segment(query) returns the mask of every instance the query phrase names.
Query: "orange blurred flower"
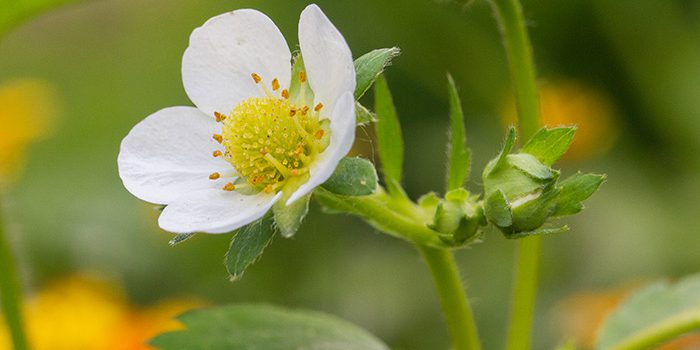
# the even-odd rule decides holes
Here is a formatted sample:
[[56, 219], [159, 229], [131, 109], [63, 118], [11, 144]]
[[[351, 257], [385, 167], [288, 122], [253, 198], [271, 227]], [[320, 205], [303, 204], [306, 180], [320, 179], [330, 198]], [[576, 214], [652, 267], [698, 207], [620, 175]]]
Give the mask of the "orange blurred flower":
[[[600, 91], [575, 81], [567, 80], [554, 80], [541, 83], [539, 87], [541, 112], [544, 125], [552, 127], [573, 125], [577, 126], [577, 132], [571, 147], [562, 159], [576, 161], [583, 161], [604, 153], [612, 146], [617, 134], [616, 118], [614, 108], [609, 98]], [[508, 125], [516, 124], [517, 118], [514, 100], [512, 96], [507, 99], [502, 110], [503, 122]]]
[[0, 186], [5, 185], [18, 176], [24, 163], [24, 156], [28, 145], [37, 140], [44, 138], [52, 131], [54, 119], [57, 113], [57, 98], [54, 90], [47, 82], [33, 79], [21, 79], [10, 81], [0, 85], [0, 127], [0, 167]]
[[[107, 282], [89, 276], [73, 276], [49, 285], [28, 300], [25, 306], [26, 329], [32, 349], [39, 350], [143, 350], [152, 349], [146, 343], [151, 338], [160, 333], [180, 328], [179, 322], [173, 320], [179, 313], [205, 305], [201, 301], [189, 299], [169, 300], [147, 308], [139, 308], [130, 304], [121, 289]], [[0, 323], [0, 349], [11, 349], [10, 339], [5, 326]]]

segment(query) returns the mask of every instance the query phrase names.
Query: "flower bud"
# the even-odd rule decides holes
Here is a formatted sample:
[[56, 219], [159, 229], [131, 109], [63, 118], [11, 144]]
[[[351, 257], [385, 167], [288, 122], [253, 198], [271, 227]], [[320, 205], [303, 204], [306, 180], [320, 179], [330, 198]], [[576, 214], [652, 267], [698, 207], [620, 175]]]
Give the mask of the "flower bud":
[[441, 233], [440, 237], [446, 245], [455, 246], [460, 246], [472, 241], [480, 237], [480, 227], [487, 224], [482, 207], [477, 201], [478, 197], [472, 196], [465, 189], [459, 188], [454, 190], [447, 192], [444, 199], [440, 199], [433, 195], [429, 200], [423, 200], [424, 203], [433, 202], [434, 212], [433, 222], [430, 226], [430, 228]]

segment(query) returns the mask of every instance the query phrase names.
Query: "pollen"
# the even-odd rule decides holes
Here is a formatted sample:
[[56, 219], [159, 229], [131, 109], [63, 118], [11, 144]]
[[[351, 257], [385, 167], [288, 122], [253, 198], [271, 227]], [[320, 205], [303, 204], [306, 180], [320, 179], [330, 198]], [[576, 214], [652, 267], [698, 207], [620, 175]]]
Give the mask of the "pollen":
[[319, 112], [323, 107], [324, 106], [323, 103], [319, 103], [314, 107], [314, 111]]
[[[222, 144], [225, 148], [223, 158], [233, 165], [238, 176], [257, 189], [269, 193], [283, 189], [290, 178], [308, 173], [308, 169], [318, 154], [322, 152], [326, 146], [317, 136], [321, 130], [321, 136], [330, 130], [322, 130], [327, 125], [323, 123], [317, 110], [311, 111], [309, 107], [304, 105], [296, 105], [288, 98], [290, 93], [285, 89], [279, 91], [279, 81], [272, 80], [273, 93], [266, 93], [266, 97], [252, 97], [240, 102], [222, 122]], [[251, 75], [257, 81], [257, 75]]]
[[218, 134], [213, 134], [212, 138], [219, 143], [222, 143], [223, 142], [223, 138], [222, 135]]
[[214, 180], [219, 179], [221, 175], [219, 174], [221, 173], [215, 172], [211, 174], [210, 173], [209, 178], [210, 180]]
[[237, 188], [236, 187], [232, 182], [229, 182], [224, 185], [222, 189], [226, 191], [233, 191]]

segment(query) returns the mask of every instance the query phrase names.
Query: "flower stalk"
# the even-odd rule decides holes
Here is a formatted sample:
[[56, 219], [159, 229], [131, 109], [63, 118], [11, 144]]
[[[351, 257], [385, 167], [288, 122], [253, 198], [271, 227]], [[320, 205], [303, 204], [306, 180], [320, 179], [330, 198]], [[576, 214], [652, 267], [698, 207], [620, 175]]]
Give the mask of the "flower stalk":
[[[520, 134], [524, 139], [528, 139], [536, 133], [540, 125], [540, 114], [537, 88], [535, 79], [536, 75], [529, 36], [525, 24], [522, 8], [518, 0], [492, 0], [491, 2], [500, 30], [508, 60], [511, 77], [515, 92], [519, 122]], [[534, 310], [537, 292], [539, 261], [541, 246], [541, 237], [533, 236], [520, 240], [516, 257], [510, 321], [506, 350], [525, 350], [530, 348]]]
[[16, 266], [8, 239], [7, 240], [1, 209], [0, 212], [0, 301], [2, 310], [11, 335], [15, 350], [23, 350], [28, 349], [27, 342], [23, 327], [23, 319], [21, 309], [21, 290], [16, 270]]
[[694, 309], [661, 321], [647, 328], [641, 330], [629, 336], [629, 337], [612, 347], [611, 350], [638, 350], [649, 349], [675, 338], [683, 334], [700, 329], [700, 310]]

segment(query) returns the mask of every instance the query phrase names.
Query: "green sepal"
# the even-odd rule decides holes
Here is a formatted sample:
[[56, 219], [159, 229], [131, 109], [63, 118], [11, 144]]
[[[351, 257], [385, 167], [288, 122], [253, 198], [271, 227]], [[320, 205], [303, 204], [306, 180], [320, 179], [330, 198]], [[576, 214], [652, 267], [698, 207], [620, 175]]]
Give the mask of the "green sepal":
[[376, 170], [370, 161], [359, 157], [345, 157], [339, 163], [331, 177], [322, 185], [322, 187], [336, 194], [351, 196], [371, 195], [376, 189], [378, 180]]
[[539, 161], [532, 155], [524, 153], [517, 154], [512, 154], [507, 156], [507, 163], [521, 170], [536, 179], [541, 180], [548, 180], [558, 176], [558, 172], [550, 168]]
[[356, 100], [360, 99], [382, 73], [386, 67], [390, 65], [393, 59], [399, 55], [401, 51], [398, 47], [388, 48], [376, 49], [365, 54], [354, 61], [356, 76], [356, 86], [354, 94]]
[[447, 193], [444, 200], [438, 202], [435, 210], [432, 224], [428, 225], [431, 229], [441, 233], [440, 237], [443, 242], [451, 246], [463, 245], [465, 242], [470, 241], [479, 236], [479, 227], [486, 224], [482, 207], [476, 201], [477, 197], [471, 197], [468, 191], [462, 188], [458, 188]]
[[509, 231], [513, 223], [512, 211], [504, 193], [500, 190], [496, 190], [487, 197], [484, 206], [485, 214], [489, 221], [495, 225], [500, 229]]
[[484, 170], [483, 175], [484, 178], [491, 176], [495, 172], [501, 168], [505, 163], [508, 155], [511, 151], [515, 143], [516, 136], [515, 133], [515, 128], [511, 127], [508, 130], [502, 149], [498, 156], [495, 159], [488, 163]]
[[519, 232], [510, 234], [506, 234], [505, 237], [509, 239], [518, 239], [530, 236], [537, 236], [557, 234], [564, 233], [568, 232], [570, 229], [567, 225], [559, 227], [553, 228], [540, 228], [535, 230], [529, 231]]
[[[292, 61], [292, 70], [289, 91], [289, 97], [291, 101], [295, 101], [301, 104], [309, 106], [313, 106], [314, 102], [314, 94], [307, 79], [305, 84], [301, 84], [299, 77], [301, 72], [305, 72], [306, 71], [303, 58], [301, 52], [296, 51], [293, 55]], [[303, 88], [304, 97], [303, 101], [299, 101], [298, 99]]]
[[286, 205], [287, 198], [283, 197], [274, 204], [272, 209], [275, 223], [281, 235], [286, 238], [290, 238], [297, 232], [309, 210], [309, 205], [311, 193], [300, 198], [290, 205]]
[[521, 152], [531, 154], [541, 162], [546, 165], [551, 165], [565, 154], [573, 140], [576, 131], [576, 127], [559, 127], [555, 128], [542, 128], [522, 147]]
[[464, 121], [464, 115], [458, 91], [452, 76], [447, 74], [450, 111], [450, 119], [449, 140], [447, 150], [449, 156], [447, 170], [447, 190], [453, 190], [463, 186], [468, 178], [471, 165], [471, 151], [466, 145], [466, 136]]
[[355, 106], [356, 122], [357, 125], [363, 125], [375, 122], [378, 120], [376, 114], [358, 102], [355, 102]]
[[579, 172], [573, 175], [559, 183], [561, 190], [559, 197], [556, 204], [556, 209], [551, 216], [563, 216], [576, 214], [584, 208], [582, 202], [588, 198], [599, 189], [600, 186], [605, 180], [607, 176], [598, 174], [583, 174]]
[[513, 229], [517, 232], [521, 232], [532, 231], [542, 226], [553, 212], [556, 206], [556, 200], [559, 194], [560, 190], [554, 187], [550, 187], [540, 193], [533, 196], [525, 196], [523, 203], [516, 200], [510, 202], [513, 219]]
[[434, 213], [438, 206], [440, 202], [440, 198], [438, 196], [435, 192], [430, 192], [423, 195], [417, 200], [417, 204], [426, 211], [430, 213]]
[[271, 242], [276, 231], [274, 224], [273, 216], [269, 214], [259, 220], [241, 228], [235, 233], [225, 257], [225, 265], [231, 281], [235, 281], [240, 279], [247, 268], [258, 260], [264, 250]]
[[170, 239], [168, 243], [170, 246], [174, 246], [179, 244], [191, 238], [196, 234], [194, 233], [185, 233], [183, 234], [177, 234], [172, 238]]
[[[385, 183], [389, 184], [393, 181], [397, 184], [401, 183], [404, 155], [403, 140], [401, 134], [401, 128], [389, 88], [384, 77], [381, 76], [377, 78], [375, 86], [375, 110], [378, 120], [375, 126], [378, 153], [382, 168]], [[390, 193], [396, 196], [391, 187], [389, 187]]]

